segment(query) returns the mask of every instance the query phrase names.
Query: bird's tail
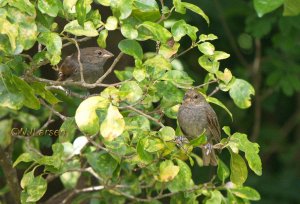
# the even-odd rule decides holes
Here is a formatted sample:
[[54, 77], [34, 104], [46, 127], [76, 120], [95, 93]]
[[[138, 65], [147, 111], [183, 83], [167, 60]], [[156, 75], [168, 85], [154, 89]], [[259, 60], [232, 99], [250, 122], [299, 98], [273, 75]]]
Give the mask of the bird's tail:
[[202, 151], [202, 153], [203, 165], [206, 166], [212, 165], [213, 166], [217, 166], [217, 157], [213, 148], [212, 149], [212, 145], [209, 143], [207, 143], [207, 144], [201, 147]]

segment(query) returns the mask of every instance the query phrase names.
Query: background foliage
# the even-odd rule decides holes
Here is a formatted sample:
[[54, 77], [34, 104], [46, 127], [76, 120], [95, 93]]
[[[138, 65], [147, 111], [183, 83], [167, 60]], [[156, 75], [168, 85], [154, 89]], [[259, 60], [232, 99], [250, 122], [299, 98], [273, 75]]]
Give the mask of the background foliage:
[[[0, 148], [1, 176], [0, 202], [7, 203], [19, 202], [20, 196], [22, 203], [44, 202], [48, 203], [72, 201], [76, 203], [91, 199], [93, 203], [122, 203], [132, 201], [141, 202], [194, 203], [198, 201], [209, 203], [247, 203], [251, 200], [258, 200], [262, 203], [297, 203], [300, 199], [296, 190], [299, 186], [299, 154], [300, 116], [299, 22], [300, 3], [296, 0], [252, 1], [231, 0], [227, 1], [195, 1], [183, 2], [176, 0], [172, 2], [133, 0], [112, 1], [106, 0], [80, 0], [76, 1], [40, 0], [35, 2], [27, 0], [7, 1], [0, 1], [1, 122]], [[223, 148], [217, 169], [202, 167], [198, 147], [189, 157], [171, 141], [181, 133], [176, 128], [176, 111], [182, 100], [184, 89], [190, 88], [194, 82], [208, 96], [207, 100], [214, 105], [223, 128], [222, 142], [214, 148]], [[56, 66], [69, 48], [73, 53], [77, 46], [95, 46], [96, 42], [116, 54], [115, 60], [108, 68], [107, 75], [115, 68], [114, 74], [121, 83], [116, 83], [116, 78], [110, 77], [93, 84], [74, 82], [54, 82], [55, 74], [49, 65]], [[12, 128], [23, 128], [39, 130], [56, 129], [66, 132], [57, 138], [49, 133], [41, 137], [34, 135], [11, 134]], [[96, 95], [84, 100], [86, 91], [73, 86], [88, 88], [100, 87]], [[71, 88], [69, 95], [62, 91], [49, 89], [48, 85], [62, 85]], [[205, 142], [205, 136], [201, 136], [191, 143], [195, 147]], [[262, 177], [261, 163], [258, 155], [259, 147], [255, 142], [260, 144], [263, 167]], [[255, 91], [254, 104], [251, 108], [250, 97]], [[75, 130], [77, 125], [81, 132]]]

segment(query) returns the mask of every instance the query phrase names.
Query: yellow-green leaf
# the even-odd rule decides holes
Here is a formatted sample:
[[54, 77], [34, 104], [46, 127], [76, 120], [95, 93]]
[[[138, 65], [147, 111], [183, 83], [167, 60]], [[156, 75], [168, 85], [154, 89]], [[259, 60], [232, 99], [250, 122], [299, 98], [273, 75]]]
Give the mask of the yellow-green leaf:
[[122, 134], [125, 128], [125, 122], [122, 115], [119, 111], [118, 108], [110, 104], [109, 108], [108, 108], [106, 117], [105, 119], [102, 123], [100, 129], [101, 134], [104, 138], [106, 140], [111, 141]]

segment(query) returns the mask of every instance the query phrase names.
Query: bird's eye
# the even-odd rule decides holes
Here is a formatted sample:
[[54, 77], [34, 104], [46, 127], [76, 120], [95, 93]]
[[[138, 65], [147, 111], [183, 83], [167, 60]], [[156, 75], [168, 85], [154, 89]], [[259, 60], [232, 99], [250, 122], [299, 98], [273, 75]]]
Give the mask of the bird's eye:
[[102, 55], [102, 51], [98, 51], [97, 53], [100, 57]]
[[196, 95], [195, 94], [194, 99], [197, 99], [198, 97], [198, 95]]

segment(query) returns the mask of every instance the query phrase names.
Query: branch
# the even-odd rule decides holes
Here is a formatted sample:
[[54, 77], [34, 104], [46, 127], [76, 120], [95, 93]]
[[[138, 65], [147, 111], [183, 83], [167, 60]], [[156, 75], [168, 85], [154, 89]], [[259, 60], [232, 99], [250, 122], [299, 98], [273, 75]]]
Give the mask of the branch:
[[248, 68], [250, 67], [247, 61], [244, 57], [240, 51], [238, 47], [231, 31], [228, 25], [224, 16], [223, 10], [220, 5], [219, 0], [214, 0], [214, 2], [218, 16], [223, 27], [226, 35], [232, 48], [234, 52], [237, 57], [237, 58], [243, 66]]
[[254, 88], [256, 92], [255, 96], [254, 115], [254, 123], [253, 127], [251, 140], [254, 141], [256, 141], [259, 135], [261, 126], [261, 96], [260, 92], [261, 82], [261, 72], [260, 68], [261, 62], [261, 43], [259, 39], [256, 39], [255, 41], [255, 45], [256, 51], [254, 60], [253, 65], [253, 82]]
[[16, 169], [13, 168], [12, 164], [12, 160], [11, 155], [0, 146], [0, 164], [5, 176], [8, 187], [9, 187], [10, 193], [14, 201], [14, 203], [19, 204], [20, 202], [20, 194], [21, 190], [20, 188], [17, 174]]
[[85, 83], [73, 81], [57, 81], [41, 78], [34, 76], [28, 76], [24, 79], [27, 81], [36, 81], [45, 83], [49, 85], [56, 86], [75, 86], [87, 88], [92, 89], [92, 88], [101, 87], [105, 87], [118, 86], [125, 82], [121, 82], [110, 84], [96, 83], [92, 83], [92, 84], [84, 82]]

